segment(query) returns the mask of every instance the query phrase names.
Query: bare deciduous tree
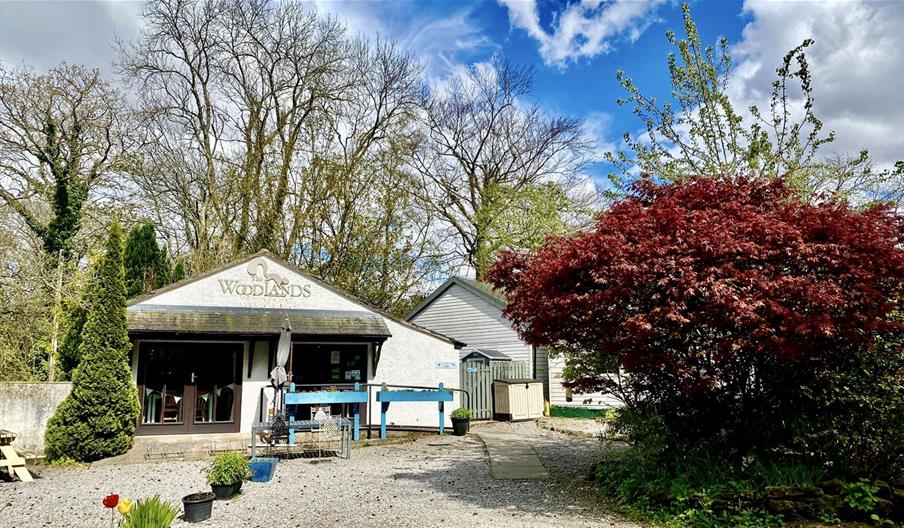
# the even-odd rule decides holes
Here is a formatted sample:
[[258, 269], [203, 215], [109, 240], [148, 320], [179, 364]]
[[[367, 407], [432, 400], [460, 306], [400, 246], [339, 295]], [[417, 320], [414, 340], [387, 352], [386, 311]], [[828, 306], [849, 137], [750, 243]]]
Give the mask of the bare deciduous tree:
[[[301, 264], [322, 277], [384, 305], [394, 305], [410, 294], [414, 284], [441, 264], [428, 228], [431, 216], [412, 213], [418, 203], [406, 196], [405, 174], [401, 169], [414, 146], [413, 126], [419, 103], [420, 65], [388, 42], [351, 38], [339, 23], [301, 4], [260, 1], [220, 0], [197, 3], [180, 0], [156, 0], [145, 5], [145, 30], [138, 42], [122, 45], [122, 71], [142, 93], [142, 118], [151, 135], [145, 143], [143, 165], [134, 178], [158, 222], [191, 253], [194, 271], [263, 247]], [[375, 266], [374, 256], [384, 254], [387, 260]]]
[[102, 79], [98, 71], [76, 66], [63, 65], [41, 75], [27, 70], [9, 70], [0, 66], [0, 198], [9, 206], [40, 240], [43, 248], [51, 259], [72, 257], [74, 239], [78, 234], [91, 191], [106, 178], [127, 169], [131, 163], [131, 135], [124, 121], [125, 107], [122, 95]]
[[517, 191], [552, 181], [568, 192], [576, 182], [575, 177], [584, 163], [588, 144], [584, 138], [581, 120], [549, 115], [524, 99], [532, 92], [533, 74], [529, 69], [517, 68], [498, 56], [489, 64], [480, 64], [469, 68], [465, 74], [452, 77], [448, 85], [427, 92], [422, 102], [426, 121], [423, 146], [415, 160], [415, 166], [423, 178], [423, 197], [437, 215], [445, 221], [457, 238], [456, 251], [480, 278], [492, 259], [492, 217], [480, 212], [491, 205], [492, 198], [504, 195], [492, 189], [503, 187]]

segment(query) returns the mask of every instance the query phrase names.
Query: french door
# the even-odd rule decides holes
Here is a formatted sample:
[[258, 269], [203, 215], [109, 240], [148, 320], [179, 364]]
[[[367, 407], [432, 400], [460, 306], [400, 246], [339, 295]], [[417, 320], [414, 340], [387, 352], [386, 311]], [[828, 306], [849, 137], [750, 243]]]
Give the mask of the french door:
[[241, 343], [193, 342], [167, 342], [141, 341], [138, 350], [138, 385], [141, 402], [141, 413], [137, 433], [142, 435], [160, 434], [238, 432], [240, 427], [241, 388], [243, 347]]

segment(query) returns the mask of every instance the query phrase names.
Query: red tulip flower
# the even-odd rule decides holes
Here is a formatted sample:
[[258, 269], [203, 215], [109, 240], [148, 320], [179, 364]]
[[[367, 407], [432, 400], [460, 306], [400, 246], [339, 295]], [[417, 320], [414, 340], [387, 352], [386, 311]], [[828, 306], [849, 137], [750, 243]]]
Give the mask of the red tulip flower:
[[102, 504], [107, 508], [115, 508], [118, 504], [119, 500], [119, 496], [116, 494], [110, 494], [102, 500]]
[[115, 512], [114, 508], [116, 508], [119, 502], [119, 494], [111, 494], [107, 496], [102, 500], [103, 506], [111, 510], [111, 522], [110, 526], [113, 527], [115, 520]]

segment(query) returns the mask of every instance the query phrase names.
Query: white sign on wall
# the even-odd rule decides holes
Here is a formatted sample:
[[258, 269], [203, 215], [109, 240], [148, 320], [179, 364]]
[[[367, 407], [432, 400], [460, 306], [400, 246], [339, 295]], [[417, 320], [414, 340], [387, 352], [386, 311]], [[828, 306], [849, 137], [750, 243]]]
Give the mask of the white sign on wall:
[[218, 279], [222, 294], [252, 297], [283, 297], [304, 298], [311, 297], [311, 284], [292, 284], [288, 278], [274, 272], [269, 272], [266, 259], [258, 257], [250, 261], [245, 269], [251, 277], [247, 282], [233, 279]]
[[456, 369], [457, 367], [457, 363], [453, 362], [436, 362], [436, 369]]

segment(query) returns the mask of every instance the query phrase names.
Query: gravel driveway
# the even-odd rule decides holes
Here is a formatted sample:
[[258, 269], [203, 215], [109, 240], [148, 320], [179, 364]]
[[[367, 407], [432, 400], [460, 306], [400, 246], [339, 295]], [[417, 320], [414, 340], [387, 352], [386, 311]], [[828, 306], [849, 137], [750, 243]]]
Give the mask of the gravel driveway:
[[[241, 495], [231, 501], [215, 501], [212, 519], [196, 526], [229, 527], [321, 526], [326, 527], [423, 527], [432, 525], [502, 527], [536, 526], [553, 527], [627, 527], [632, 525], [607, 516], [594, 502], [591, 488], [583, 478], [599, 455], [598, 443], [541, 429], [532, 423], [485, 425], [528, 436], [552, 476], [547, 480], [519, 481], [495, 481], [491, 476], [485, 449], [477, 436], [455, 437], [424, 436], [411, 443], [373, 446], [353, 450], [351, 460], [314, 461], [307, 459], [280, 461], [273, 481], [263, 484], [245, 482]], [[100, 527], [109, 522], [108, 512], [100, 505], [101, 498], [112, 491], [131, 498], [160, 494], [163, 498], [178, 502], [186, 494], [207, 489], [202, 471], [205, 462], [159, 462], [142, 464], [72, 469], [39, 468], [37, 479], [31, 484], [0, 482], [0, 528], [44, 527]], [[178, 519], [173, 526], [190, 526]]]

